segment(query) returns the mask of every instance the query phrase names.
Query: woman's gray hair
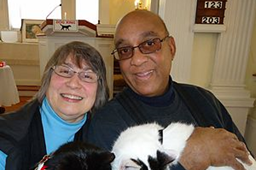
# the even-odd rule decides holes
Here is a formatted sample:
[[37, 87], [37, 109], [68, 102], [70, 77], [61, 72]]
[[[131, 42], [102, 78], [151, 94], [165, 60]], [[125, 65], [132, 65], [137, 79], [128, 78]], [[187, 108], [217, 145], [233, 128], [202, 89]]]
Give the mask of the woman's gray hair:
[[80, 69], [82, 66], [82, 62], [85, 62], [91, 67], [92, 71], [96, 73], [98, 77], [98, 82], [97, 80], [98, 85], [95, 103], [91, 110], [92, 114], [93, 113], [98, 109], [104, 105], [107, 101], [109, 97], [109, 89], [107, 84], [106, 73], [106, 69], [105, 64], [99, 52], [93, 47], [83, 42], [75, 41], [68, 43], [58, 48], [54, 53], [48, 62], [45, 68], [41, 82], [41, 86], [38, 92], [35, 96], [35, 97], [41, 104], [45, 97], [47, 89], [48, 89], [53, 71], [52, 67], [54, 66], [63, 64], [66, 60], [70, 53], [74, 57], [70, 59], [76, 64]]

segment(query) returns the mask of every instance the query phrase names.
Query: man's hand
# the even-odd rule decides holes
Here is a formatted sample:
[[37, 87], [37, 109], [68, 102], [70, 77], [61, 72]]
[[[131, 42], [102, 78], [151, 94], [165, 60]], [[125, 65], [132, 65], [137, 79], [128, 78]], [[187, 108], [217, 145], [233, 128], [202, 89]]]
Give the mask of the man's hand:
[[238, 162], [236, 158], [237, 158], [244, 162], [244, 163], [251, 164], [251, 162], [248, 157], [249, 154], [244, 143], [239, 141], [237, 137], [232, 133], [229, 132], [224, 129], [205, 128], [197, 127], [189, 138], [182, 154], [179, 161], [185, 169], [190, 170], [204, 170], [211, 166], [230, 166], [237, 170], [245, 170], [242, 164]]

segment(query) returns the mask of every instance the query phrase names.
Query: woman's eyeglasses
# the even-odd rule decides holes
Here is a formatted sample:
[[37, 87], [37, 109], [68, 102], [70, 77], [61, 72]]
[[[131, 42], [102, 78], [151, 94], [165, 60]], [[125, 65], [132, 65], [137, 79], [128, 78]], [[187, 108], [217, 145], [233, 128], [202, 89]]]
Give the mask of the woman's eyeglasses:
[[62, 77], [69, 78], [73, 77], [75, 73], [77, 73], [80, 80], [84, 82], [90, 83], [94, 83], [97, 82], [98, 78], [97, 74], [92, 71], [91, 70], [78, 72], [73, 70], [73, 69], [67, 66], [61, 65], [56, 65], [58, 66], [53, 66], [52, 68], [56, 74]]
[[134, 53], [134, 49], [137, 48], [139, 48], [140, 52], [144, 54], [148, 54], [153, 53], [161, 49], [161, 44], [165, 39], [169, 37], [169, 35], [163, 38], [164, 39], [156, 38], [145, 41], [141, 43], [137, 46], [131, 47], [133, 46], [129, 46], [117, 48], [111, 53], [117, 60], [123, 60], [128, 59], [132, 57]]

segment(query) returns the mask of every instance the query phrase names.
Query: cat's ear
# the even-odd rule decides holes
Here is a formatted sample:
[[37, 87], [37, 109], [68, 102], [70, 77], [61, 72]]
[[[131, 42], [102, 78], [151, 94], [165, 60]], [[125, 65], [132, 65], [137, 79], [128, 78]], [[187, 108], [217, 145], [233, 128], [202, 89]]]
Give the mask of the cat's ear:
[[121, 165], [121, 169], [119, 170], [140, 170], [141, 169], [141, 165], [138, 164], [136, 160], [131, 159], [123, 161]]
[[102, 163], [107, 163], [107, 164], [112, 162], [115, 158], [115, 157], [114, 153], [108, 152], [107, 151], [100, 154], [100, 155], [102, 159], [100, 159], [104, 162]]
[[161, 166], [162, 167], [164, 167], [171, 163], [175, 160], [175, 157], [173, 157], [169, 155], [164, 152], [162, 152], [158, 150], [157, 151], [157, 159], [159, 163]]

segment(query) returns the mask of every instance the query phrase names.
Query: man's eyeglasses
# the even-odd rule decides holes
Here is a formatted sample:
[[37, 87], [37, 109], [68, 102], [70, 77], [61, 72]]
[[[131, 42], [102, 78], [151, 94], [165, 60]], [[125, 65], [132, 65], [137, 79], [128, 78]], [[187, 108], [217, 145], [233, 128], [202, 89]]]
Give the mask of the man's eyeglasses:
[[144, 54], [148, 54], [153, 53], [161, 49], [161, 42], [163, 42], [167, 37], [168, 39], [169, 35], [163, 38], [164, 39], [156, 38], [145, 41], [141, 43], [137, 46], [131, 47], [133, 46], [128, 46], [117, 48], [111, 53], [117, 60], [123, 60], [128, 59], [132, 57], [134, 53], [134, 49], [137, 48], [139, 48], [140, 52]]
[[80, 80], [84, 82], [90, 83], [94, 83], [97, 82], [98, 78], [97, 74], [90, 70], [86, 71], [77, 72], [75, 71], [71, 68], [67, 66], [61, 65], [56, 65], [58, 66], [53, 66], [52, 68], [56, 74], [62, 77], [69, 78], [73, 77], [75, 73], [77, 73]]

